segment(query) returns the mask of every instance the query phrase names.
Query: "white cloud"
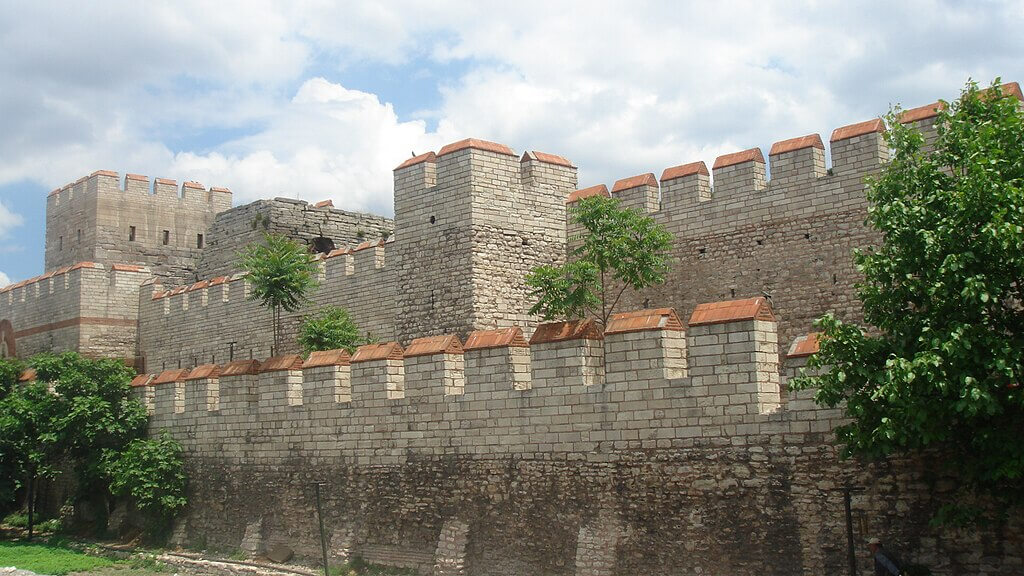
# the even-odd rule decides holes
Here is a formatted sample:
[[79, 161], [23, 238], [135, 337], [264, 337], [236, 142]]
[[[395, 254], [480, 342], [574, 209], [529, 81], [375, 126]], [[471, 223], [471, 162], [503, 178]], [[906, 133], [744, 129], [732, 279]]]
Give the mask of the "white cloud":
[[[108, 168], [232, 187], [237, 202], [277, 195], [316, 200], [332, 198], [339, 207], [391, 212], [391, 169], [413, 151], [422, 152], [463, 137], [477, 137], [568, 156], [579, 166], [583, 186], [700, 159], [711, 162], [718, 154], [819, 131], [826, 140], [831, 129], [885, 112], [890, 103], [923, 104], [939, 97], [953, 97], [968, 75], [984, 82], [995, 76], [1024, 81], [1023, 11], [1017, 3], [975, 5], [937, 2], [848, 4], [823, 3], [535, 2], [496, 3], [400, 2], [350, 4], [308, 0], [285, 4], [260, 1], [229, 3], [63, 5], [38, 2], [0, 6], [0, 109], [5, 110], [5, 131], [0, 140], [0, 184], [29, 179], [54, 187], [97, 169]], [[386, 98], [349, 88], [346, 71], [355, 63], [393, 73], [389, 65], [410, 63], [439, 76], [440, 104], [420, 114], [437, 123], [432, 131], [422, 119], [398, 117]]]
[[10, 279], [7, 274], [3, 273], [5, 272], [0, 271], [0, 288], [2, 288], [7, 285], [11, 283]]
[[6, 240], [10, 238], [13, 229], [23, 224], [23, 217], [19, 214], [12, 211], [0, 199], [0, 240]]

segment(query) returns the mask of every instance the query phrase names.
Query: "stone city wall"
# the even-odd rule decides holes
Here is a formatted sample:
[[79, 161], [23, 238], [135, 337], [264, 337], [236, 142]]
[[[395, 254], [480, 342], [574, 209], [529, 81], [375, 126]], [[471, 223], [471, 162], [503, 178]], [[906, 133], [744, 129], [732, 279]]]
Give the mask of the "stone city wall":
[[107, 266], [91, 262], [82, 262], [71, 266], [59, 268], [42, 275], [0, 289], [0, 318], [10, 322], [18, 356], [24, 358], [40, 352], [78, 351], [88, 356], [122, 358], [135, 361], [139, 291], [141, 283], [151, 276], [151, 270], [142, 266], [118, 264]]
[[150, 266], [155, 275], [178, 281], [188, 281], [206, 241], [205, 236], [217, 213], [231, 208], [232, 193], [225, 188], [205, 188], [197, 182], [186, 182], [179, 188], [176, 181], [158, 178], [151, 184], [147, 177], [134, 174], [127, 174], [122, 185], [117, 172], [97, 171], [91, 175], [50, 193], [47, 200], [45, 267], [47, 271], [85, 261], [109, 265], [120, 263]]
[[375, 215], [335, 209], [330, 201], [312, 204], [299, 200], [277, 198], [266, 200], [260, 200], [219, 213], [208, 231], [206, 245], [199, 260], [193, 280], [233, 274], [237, 270], [239, 254], [247, 244], [261, 241], [265, 233], [280, 234], [299, 241], [308, 246], [315, 252], [326, 253], [334, 249], [357, 245], [367, 241], [374, 242], [394, 235], [394, 222], [390, 219]]
[[[270, 312], [248, 297], [249, 289], [240, 272], [230, 276], [220, 276], [170, 290], [159, 284], [150, 285], [139, 294], [139, 351], [147, 370], [189, 368], [206, 363], [221, 363], [239, 359], [264, 358], [271, 355], [273, 343]], [[296, 335], [301, 319], [327, 305], [341, 306], [347, 310], [360, 329], [382, 339], [392, 339], [395, 333], [394, 301], [395, 293], [394, 268], [386, 266], [385, 255], [394, 243], [378, 241], [364, 243], [352, 249], [337, 249], [319, 259], [318, 288], [312, 293], [310, 304], [297, 313], [283, 313], [283, 352], [297, 352]]]
[[[805, 392], [782, 401], [779, 385], [801, 365], [810, 337], [794, 344], [789, 364], [780, 371], [776, 320], [763, 298], [698, 306], [685, 329], [671, 309], [618, 314], [602, 335], [591, 321], [540, 325], [528, 345], [519, 328], [472, 332], [464, 344], [456, 335], [419, 338], [404, 349], [395, 342], [364, 346], [351, 357], [340, 351], [235, 362], [138, 376], [134, 391], [152, 411], [151, 431], [168, 430], [185, 445], [193, 490], [184, 523], [190, 543], [229, 550], [286, 544], [310, 560], [319, 554], [313, 485], [322, 482], [329, 548], [336, 561], [350, 555], [436, 574], [762, 574], [841, 573], [847, 564], [841, 487], [847, 483], [866, 489], [854, 497], [856, 538], [880, 535], [909, 560], [927, 563], [939, 574], [1016, 574], [1022, 569], [1020, 519], [967, 535], [930, 528], [927, 521], [946, 487], [922, 462], [907, 460], [865, 464], [839, 461], [830, 438], [842, 412], [817, 408]], [[871, 569], [861, 552], [861, 571]]]

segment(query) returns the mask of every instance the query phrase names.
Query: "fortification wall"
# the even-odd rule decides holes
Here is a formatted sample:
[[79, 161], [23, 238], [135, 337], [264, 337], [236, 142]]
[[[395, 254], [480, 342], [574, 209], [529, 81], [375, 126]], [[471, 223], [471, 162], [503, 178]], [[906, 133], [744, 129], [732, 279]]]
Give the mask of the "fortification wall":
[[347, 246], [355, 246], [365, 241], [374, 242], [394, 235], [394, 224], [391, 219], [364, 213], [352, 212], [335, 209], [330, 201], [310, 205], [304, 201], [280, 198], [269, 200], [259, 200], [218, 214], [207, 236], [206, 246], [199, 261], [193, 280], [233, 274], [237, 269], [238, 253], [248, 244], [260, 241], [265, 233], [276, 233], [295, 239], [309, 246], [314, 251], [328, 251]]
[[[139, 352], [149, 370], [190, 368], [200, 364], [224, 362], [237, 359], [264, 358], [272, 354], [273, 340], [270, 313], [256, 302], [247, 299], [249, 289], [239, 272], [231, 276], [221, 276], [170, 289], [156, 283], [139, 293]], [[283, 353], [297, 352], [295, 339], [301, 319], [327, 305], [344, 307], [360, 328], [379, 338], [390, 339], [395, 335], [395, 287], [394, 268], [386, 266], [385, 253], [392, 244], [379, 241], [374, 243], [366, 242], [352, 249], [338, 249], [320, 258], [319, 287], [312, 293], [310, 305], [295, 313], [283, 315]]]
[[500, 144], [470, 139], [450, 144], [437, 151], [411, 158], [394, 170], [398, 266], [398, 338], [405, 343], [419, 336], [452, 332], [467, 334], [470, 330], [522, 325], [530, 332], [538, 320], [527, 314], [525, 275], [536, 265], [564, 261], [564, 198], [576, 185], [576, 168], [563, 157], [529, 151], [520, 158], [508, 147]]
[[139, 290], [140, 284], [151, 275], [150, 269], [140, 266], [116, 264], [108, 267], [92, 262], [82, 262], [72, 266], [55, 269], [43, 275], [0, 289], [0, 319], [10, 322], [18, 356], [24, 358], [40, 352], [78, 351], [90, 356], [135, 359]]
[[174, 180], [158, 178], [151, 184], [147, 177], [134, 174], [127, 174], [122, 185], [118, 173], [109, 171], [98, 171], [89, 176], [51, 192], [47, 199], [45, 267], [48, 271], [86, 261], [96, 262], [107, 266], [122, 263], [150, 266], [155, 275], [178, 280], [188, 279], [205, 243], [205, 236], [217, 213], [231, 207], [231, 192], [223, 188], [207, 189], [197, 182], [186, 182], [179, 188]]
[[351, 357], [340, 351], [235, 363], [139, 376], [135, 390], [152, 410], [152, 431], [168, 430], [185, 445], [194, 491], [185, 522], [190, 543], [234, 550], [244, 536], [262, 546], [285, 543], [311, 559], [319, 554], [312, 493], [314, 483], [323, 483], [328, 539], [336, 560], [349, 554], [438, 574], [753, 574], [840, 573], [846, 563], [841, 487], [847, 483], [866, 489], [853, 500], [857, 538], [881, 534], [909, 559], [929, 563], [938, 574], [1012, 574], [1022, 568], [1020, 519], [966, 536], [929, 528], [927, 519], [943, 490], [943, 481], [928, 483], [923, 461], [890, 461], [868, 465], [839, 461], [829, 436], [841, 413], [817, 408], [804, 394], [782, 402], [778, 386], [799, 364], [779, 369], [775, 317], [762, 299], [698, 307], [686, 331], [670, 309], [618, 315], [603, 335], [589, 322], [542, 325], [527, 346], [519, 328], [472, 333], [464, 345], [455, 335], [417, 339], [404, 349], [394, 342], [362, 347]]

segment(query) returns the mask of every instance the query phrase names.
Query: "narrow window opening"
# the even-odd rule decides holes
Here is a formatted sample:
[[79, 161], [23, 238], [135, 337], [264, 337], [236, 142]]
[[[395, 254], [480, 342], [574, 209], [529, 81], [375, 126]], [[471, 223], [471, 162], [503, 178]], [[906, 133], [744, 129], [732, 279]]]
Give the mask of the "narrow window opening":
[[197, 234], [197, 238], [196, 247], [200, 249], [204, 248], [204, 238], [203, 234]]
[[834, 274], [832, 276], [832, 281], [833, 285], [836, 285], [838, 283], [837, 276], [838, 275]]
[[60, 236], [59, 239], [59, 245], [58, 250], [63, 250], [63, 236]]
[[429, 221], [432, 224], [436, 223], [435, 222], [435, 216], [431, 215]]
[[730, 296], [731, 298], [735, 298], [735, 289], [730, 289]]
[[82, 231], [83, 230], [79, 229], [77, 231], [77, 241], [80, 245], [82, 241]]
[[756, 244], [759, 246], [763, 245], [763, 240], [759, 239], [757, 241], [756, 239]]
[[135, 226], [131, 226], [129, 227], [129, 231], [128, 240], [131, 241], [135, 241], [136, 239], [136, 228]]
[[169, 243], [170, 238], [170, 234], [169, 230], [163, 230], [162, 233], [162, 241], [163, 245], [168, 245]]

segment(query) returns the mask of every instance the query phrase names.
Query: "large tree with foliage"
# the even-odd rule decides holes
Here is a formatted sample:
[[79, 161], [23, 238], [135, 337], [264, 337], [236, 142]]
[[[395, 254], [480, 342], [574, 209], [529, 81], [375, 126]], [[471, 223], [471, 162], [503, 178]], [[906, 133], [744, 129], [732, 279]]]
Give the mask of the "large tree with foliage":
[[641, 290], [652, 285], [663, 283], [670, 266], [671, 234], [649, 216], [635, 209], [620, 207], [617, 199], [600, 196], [591, 196], [577, 201], [570, 209], [571, 220], [581, 226], [582, 231], [568, 240], [575, 245], [566, 264], [559, 266], [546, 265], [533, 269], [526, 279], [526, 283], [536, 301], [529, 313], [541, 315], [545, 319], [595, 317], [604, 327], [626, 290]]
[[263, 306], [272, 309], [273, 354], [280, 354], [282, 312], [294, 312], [306, 301], [308, 292], [317, 286], [316, 277], [317, 265], [315, 259], [304, 246], [284, 236], [275, 234], [266, 234], [263, 243], [255, 243], [248, 246], [242, 254], [240, 264], [251, 287], [249, 299], [257, 301]]
[[886, 139], [895, 156], [880, 175], [869, 184], [869, 224], [882, 233], [882, 245], [855, 252], [855, 262], [865, 280], [857, 287], [868, 329], [828, 315], [821, 319], [820, 351], [808, 363], [821, 374], [797, 379], [794, 388], [817, 387], [816, 401], [827, 406], [845, 405], [852, 422], [837, 429], [845, 454], [873, 457], [934, 447], [947, 452], [947, 461], [960, 473], [967, 494], [985, 494], [1017, 504], [1024, 501], [1024, 280], [1024, 113], [1017, 98], [1005, 94], [998, 82], [985, 90], [970, 82], [959, 99], [947, 105], [936, 118], [937, 139], [932, 150], [925, 147], [921, 133], [898, 122], [898, 110], [889, 115]]
[[[59, 355], [43, 354], [31, 358], [28, 363], [37, 372], [37, 380], [8, 386], [7, 392], [0, 400], [0, 450], [3, 456], [0, 485], [26, 488], [27, 509], [32, 514], [34, 488], [39, 480], [52, 477], [69, 464], [76, 473], [78, 497], [105, 505], [105, 496], [113, 489], [144, 476], [151, 481], [136, 484], [128, 494], [140, 508], [154, 499], [149, 493], [159, 492], [157, 505], [142, 510], [165, 519], [184, 504], [184, 486], [178, 479], [184, 475], [180, 449], [168, 445], [169, 440], [145, 440], [147, 417], [145, 408], [129, 394], [132, 371], [117, 360], [91, 360], [70, 352]], [[0, 495], [10, 500], [15, 494], [11, 491]]]

